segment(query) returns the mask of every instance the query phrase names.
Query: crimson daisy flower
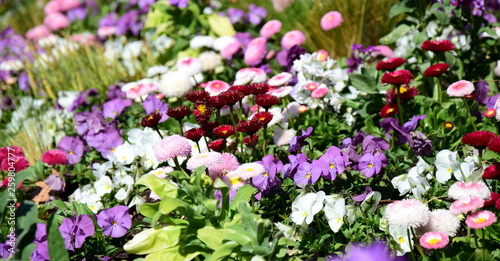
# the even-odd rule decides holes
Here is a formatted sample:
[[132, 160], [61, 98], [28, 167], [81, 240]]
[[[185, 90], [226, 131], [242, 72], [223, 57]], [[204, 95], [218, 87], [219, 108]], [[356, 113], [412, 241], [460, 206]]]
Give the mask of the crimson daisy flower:
[[272, 113], [267, 111], [262, 111], [264, 112], [259, 112], [254, 115], [254, 119], [255, 118], [261, 121], [265, 124], [269, 123], [272, 119], [273, 118], [273, 114]]
[[180, 120], [191, 113], [190, 109], [186, 106], [182, 105], [174, 108], [169, 108], [167, 111], [167, 115], [176, 119], [176, 120]]
[[[401, 100], [405, 100], [410, 99], [414, 97], [419, 94], [417, 87], [410, 87], [403, 85], [404, 86], [399, 86], [400, 90], [400, 96]], [[396, 88], [392, 88], [387, 91], [386, 96], [386, 101], [389, 103], [395, 102], [397, 99], [397, 91], [394, 89]]]
[[201, 101], [199, 101], [195, 103], [193, 114], [194, 115], [197, 122], [208, 122], [212, 114], [212, 107], [206, 103]]
[[400, 85], [404, 84], [408, 84], [412, 81], [413, 77], [413, 76], [410, 71], [406, 70], [397, 70], [399, 71], [389, 72], [386, 73], [382, 76], [381, 83], [390, 84]]
[[377, 63], [376, 68], [376, 70], [385, 70], [390, 71], [394, 70], [398, 67], [406, 63], [406, 60], [402, 58], [398, 57], [394, 57], [384, 60], [383, 60]]
[[234, 126], [230, 125], [220, 125], [213, 129], [213, 133], [217, 136], [225, 139], [226, 138], [234, 134], [235, 133], [235, 129]]
[[433, 41], [427, 40], [429, 41], [424, 41], [421, 46], [421, 48], [425, 51], [429, 51], [442, 53], [448, 51], [454, 50], [455, 48], [451, 42], [452, 41], [447, 40]]
[[276, 97], [276, 96], [269, 94], [260, 94], [255, 97], [255, 103], [260, 106], [267, 110], [270, 107], [279, 103], [279, 98]]
[[264, 124], [263, 122], [257, 119], [253, 118], [249, 120], [246, 120], [248, 121], [243, 120], [238, 123], [236, 127], [236, 131], [243, 132], [249, 134], [253, 134], [259, 130]]
[[219, 123], [217, 121], [213, 121], [211, 122], [205, 122], [201, 124], [201, 127], [205, 132], [210, 133], [212, 132], [215, 127], [219, 126]]
[[226, 140], [224, 139], [218, 139], [213, 141], [212, 141], [206, 146], [212, 150], [221, 152], [219, 151], [221, 151], [225, 148], [226, 144]]
[[187, 93], [184, 97], [185, 99], [190, 101], [192, 102], [203, 101], [207, 101], [210, 96], [210, 95], [207, 91], [203, 90], [198, 90], [196, 91], [191, 91]]
[[380, 114], [379, 112], [380, 117], [385, 118], [389, 117], [398, 113], [399, 113], [399, 111], [398, 107], [396, 103], [388, 103], [381, 109]]
[[209, 99], [209, 104], [214, 107], [217, 108], [221, 108], [226, 105], [225, 101], [220, 96], [216, 95], [218, 96], [211, 96]]
[[500, 177], [500, 163], [494, 163], [494, 164], [488, 167], [484, 170], [483, 179], [499, 179]]
[[162, 114], [159, 112], [153, 112], [143, 117], [141, 121], [141, 126], [146, 127], [150, 127], [152, 128], [157, 126], [162, 117]]
[[184, 137], [195, 142], [199, 141], [206, 133], [203, 129], [199, 128], [192, 128], [184, 133]]
[[436, 77], [442, 75], [449, 67], [450, 66], [446, 63], [439, 63], [430, 66], [424, 71], [424, 75], [427, 77]]
[[463, 136], [461, 142], [465, 144], [473, 146], [479, 149], [485, 149], [495, 136], [496, 135], [492, 132], [486, 131], [473, 131], [475, 132], [468, 133]]
[[252, 90], [250, 86], [248, 85], [235, 85], [230, 88], [230, 90], [238, 91], [242, 93], [246, 96], [252, 94]]
[[258, 140], [259, 137], [257, 133], [254, 134], [245, 136], [242, 141], [245, 145], [250, 146], [255, 146], [257, 144]]
[[251, 93], [255, 95], [262, 94], [263, 94], [269, 91], [270, 87], [267, 83], [254, 83], [250, 85]]
[[500, 153], [500, 136], [497, 136], [492, 139], [491, 140], [487, 147], [489, 150]]

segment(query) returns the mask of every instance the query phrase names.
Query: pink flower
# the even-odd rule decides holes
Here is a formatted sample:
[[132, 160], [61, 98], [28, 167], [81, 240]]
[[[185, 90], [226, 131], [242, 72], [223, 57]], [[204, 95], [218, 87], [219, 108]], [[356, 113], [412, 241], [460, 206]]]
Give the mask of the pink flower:
[[51, 1], [47, 3], [44, 8], [44, 11], [46, 15], [51, 15], [49, 14], [56, 13], [62, 11], [60, 6], [58, 2], [56, 1]]
[[2, 171], [13, 171], [17, 172], [25, 169], [29, 167], [29, 165], [30, 165], [28, 161], [24, 156], [24, 154], [20, 155], [15, 155], [9, 158], [6, 157], [6, 158], [1, 161], [1, 163], [0, 167]]
[[66, 153], [59, 149], [54, 149], [56, 150], [49, 150], [44, 152], [41, 158], [41, 161], [50, 165], [55, 165], [59, 164], [60, 165], [64, 165], [68, 164], [68, 159]]
[[238, 71], [235, 76], [236, 80], [235, 79], [234, 85], [242, 85], [250, 83], [259, 83], [263, 82], [267, 79], [267, 75], [262, 69], [258, 68], [243, 68]]
[[77, 7], [81, 5], [81, 2], [78, 0], [54, 0], [59, 4], [60, 8], [60, 11], [66, 11]]
[[44, 24], [49, 28], [52, 30], [57, 30], [68, 27], [70, 22], [68, 18], [61, 13], [57, 12], [56, 13], [52, 13], [46, 16], [44, 20]]
[[317, 82], [310, 82], [305, 84], [305, 88], [310, 91], [313, 91], [317, 89], [319, 85]]
[[329, 56], [327, 51], [325, 50], [320, 49], [320, 51], [319, 49], [316, 53], [315, 59], [321, 62], [322, 62], [326, 61], [328, 57]]
[[46, 37], [50, 35], [50, 30], [44, 25], [39, 25], [27, 31], [26, 36], [26, 38], [32, 40], [37, 41], [42, 38]]
[[156, 145], [154, 149], [154, 153], [157, 159], [161, 163], [172, 159], [175, 157], [182, 156], [186, 157], [190, 155], [192, 148], [188, 139], [179, 135], [172, 135], [164, 138]]
[[423, 235], [422, 236], [419, 241], [421, 246], [428, 249], [436, 249], [445, 247], [449, 242], [449, 238], [445, 233], [441, 232], [428, 232]]
[[448, 193], [448, 197], [456, 199], [464, 198], [474, 196], [479, 197], [485, 200], [489, 200], [491, 193], [489, 189], [484, 182], [465, 182], [456, 182], [449, 188]]
[[289, 7], [293, 0], [272, 0], [273, 4], [273, 8], [278, 12], [282, 12]]
[[482, 210], [484, 211], [478, 211], [473, 213], [467, 216], [466, 221], [465, 221], [468, 227], [476, 229], [479, 229], [487, 227], [496, 222], [497, 218], [493, 212], [486, 210]]
[[268, 84], [272, 86], [279, 86], [287, 84], [292, 78], [292, 74], [286, 72], [282, 72], [274, 76], [270, 79], [269, 78]]
[[254, 39], [248, 44], [247, 49], [245, 52], [244, 57], [245, 63], [251, 66], [254, 66], [260, 64], [265, 56], [267, 51], [266, 49], [266, 45], [267, 39], [263, 37], [259, 37]]
[[285, 97], [286, 96], [290, 94], [293, 89], [293, 87], [287, 86], [283, 87], [277, 89], [273, 89], [267, 93], [275, 96], [279, 98]]
[[394, 57], [394, 53], [392, 50], [392, 49], [385, 45], [378, 45], [374, 47], [377, 50], [371, 53], [372, 57], [376, 57], [376, 56], [380, 55], [384, 56], [388, 58], [392, 58]]
[[475, 89], [473, 83], [465, 80], [461, 80], [452, 84], [448, 87], [447, 92], [449, 96], [458, 97], [463, 97], [463, 96], [471, 94], [474, 90]]
[[473, 211], [484, 206], [484, 200], [478, 197], [468, 197], [466, 198], [462, 198], [452, 203], [450, 207], [450, 212], [455, 215], [462, 214]]
[[269, 38], [278, 32], [279, 32], [282, 26], [282, 24], [280, 21], [276, 20], [270, 20], [263, 26], [260, 32], [260, 36], [265, 38]]
[[206, 83], [205, 90], [205, 91], [209, 92], [211, 96], [215, 96], [221, 93], [222, 92], [227, 91], [230, 87], [231, 86], [227, 83], [223, 81], [217, 80], [213, 80], [215, 81], [210, 81]]
[[177, 65], [178, 70], [181, 71], [185, 72], [191, 76], [192, 76], [201, 72], [202, 70], [202, 64], [200, 60], [196, 58], [192, 57], [189, 57], [178, 60]]
[[122, 87], [122, 91], [126, 92], [126, 97], [129, 99], [138, 99], [151, 93], [158, 90], [159, 88], [158, 84], [150, 80], [140, 80], [142, 81], [129, 83], [123, 86]]
[[305, 35], [300, 31], [298, 30], [292, 30], [294, 31], [287, 32], [283, 37], [281, 40], [281, 44], [282, 48], [287, 50], [296, 45], [300, 45], [304, 43], [306, 39]]
[[216, 152], [205, 152], [207, 153], [202, 153], [192, 156], [187, 162], [186, 167], [190, 170], [192, 171], [197, 168], [203, 166], [206, 168], [214, 164], [221, 163], [222, 161], [222, 156], [220, 153]]
[[222, 159], [221, 161], [211, 165], [208, 168], [209, 174], [214, 181], [217, 177], [222, 177], [226, 175], [229, 172], [235, 170], [239, 167], [239, 164], [237, 159], [233, 154], [227, 153], [222, 153], [221, 157]]
[[93, 44], [96, 42], [96, 38], [95, 35], [88, 33], [84, 33], [80, 34], [75, 34], [71, 36], [71, 38], [72, 40], [80, 43], [86, 46]]
[[220, 53], [222, 58], [225, 59], [231, 59], [234, 54], [241, 48], [241, 43], [237, 41], [235, 41], [230, 43], [223, 48]]
[[336, 11], [333, 11], [329, 12], [322, 17], [320, 24], [323, 30], [327, 31], [337, 27], [340, 26], [343, 21], [342, 15], [340, 12]]
[[103, 26], [105, 27], [100, 27], [97, 31], [97, 35], [102, 38], [105, 37], [115, 34], [116, 30], [116, 27], [114, 26]]
[[319, 87], [311, 93], [311, 97], [314, 98], [321, 98], [325, 96], [328, 92], [329, 90], [330, 89], [324, 86], [321, 86]]

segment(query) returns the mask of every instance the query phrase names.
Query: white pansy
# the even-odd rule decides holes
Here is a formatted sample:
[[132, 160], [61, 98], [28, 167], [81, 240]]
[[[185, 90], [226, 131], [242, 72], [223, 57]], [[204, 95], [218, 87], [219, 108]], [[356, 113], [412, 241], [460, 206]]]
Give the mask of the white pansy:
[[285, 237], [294, 240], [292, 241], [296, 241], [300, 240], [300, 237], [305, 231], [299, 227], [291, 227], [287, 226], [280, 222], [276, 222], [278, 223], [275, 223], [276, 228], [281, 232], [282, 232]]
[[108, 171], [112, 166], [112, 163], [108, 161], [101, 164], [97, 163], [94, 163], [92, 166], [93, 171], [92, 172], [94, 176], [98, 179], [102, 178], [101, 177], [106, 175]]
[[360, 207], [361, 210], [365, 213], [370, 212], [368, 213], [372, 213], [376, 211], [379, 203], [382, 197], [381, 193], [376, 191], [372, 191], [368, 193], [368, 194], [361, 204]]
[[201, 36], [196, 36], [191, 39], [190, 42], [190, 47], [193, 49], [198, 49], [204, 47], [211, 47], [213, 44], [215, 39], [211, 36], [205, 36], [199, 35]]
[[137, 211], [139, 211], [139, 207], [143, 204], [145, 203], [145, 199], [137, 195], [138, 196], [134, 196], [130, 202], [128, 206], [130, 208], [134, 206], [135, 206]]
[[296, 130], [294, 129], [284, 129], [279, 126], [278, 126], [274, 129], [273, 140], [275, 145], [279, 147], [280, 146], [288, 145], [293, 137], [296, 136]]
[[352, 205], [347, 205], [346, 208], [346, 212], [347, 220], [351, 226], [355, 221], [355, 217], [356, 218], [355, 212], [356, 208]]
[[234, 42], [237, 41], [234, 37], [228, 36], [223, 36], [218, 38], [213, 41], [212, 48], [217, 51], [220, 51], [224, 49], [225, 47]]
[[96, 191], [96, 193], [100, 196], [111, 193], [111, 192], [113, 188], [114, 187], [110, 177], [108, 176], [103, 176], [93, 184]]
[[57, 101], [59, 105], [65, 109], [66, 109], [71, 106], [71, 104], [75, 101], [78, 96], [80, 92], [81, 91], [59, 91], [58, 94], [58, 99]]
[[171, 38], [167, 36], [163, 35], [159, 36], [153, 41], [153, 46], [156, 50], [160, 52], [164, 51], [169, 48], [174, 44], [174, 40]]
[[97, 214], [103, 207], [103, 205], [101, 201], [91, 201], [86, 203], [87, 207], [95, 214]]
[[337, 195], [327, 195], [324, 202], [325, 204], [324, 209], [325, 215], [328, 221], [328, 223], [333, 232], [336, 233], [339, 231], [344, 222], [344, 217], [346, 213], [345, 203], [345, 199]]
[[116, 161], [120, 163], [125, 165], [130, 164], [133, 162], [136, 156], [134, 152], [133, 147], [130, 143], [124, 143], [116, 147], [114, 152], [112, 152], [115, 157], [116, 157]]
[[128, 199], [130, 195], [131, 189], [129, 188], [120, 188], [114, 196], [118, 201], [120, 201], [124, 202], [128, 201]]
[[430, 38], [434, 38], [437, 34], [438, 24], [434, 21], [430, 21], [427, 25], [425, 31], [426, 29], [427, 36]]
[[313, 221], [314, 215], [318, 213], [323, 207], [323, 202], [326, 194], [322, 191], [316, 193], [312, 193], [302, 194], [297, 197], [292, 204], [292, 212], [290, 216], [293, 222], [299, 225], [309, 224]]
[[436, 178], [440, 183], [444, 183], [450, 179], [452, 173], [458, 170], [459, 172], [459, 164], [457, 161], [457, 152], [452, 152], [448, 150], [443, 150], [438, 153], [436, 157], [436, 161], [434, 163], [437, 169], [436, 174]]
[[154, 65], [156, 66], [149, 67], [146, 73], [146, 76], [150, 78], [156, 76], [158, 76], [164, 74], [168, 72], [168, 68], [167, 66], [159, 65]]

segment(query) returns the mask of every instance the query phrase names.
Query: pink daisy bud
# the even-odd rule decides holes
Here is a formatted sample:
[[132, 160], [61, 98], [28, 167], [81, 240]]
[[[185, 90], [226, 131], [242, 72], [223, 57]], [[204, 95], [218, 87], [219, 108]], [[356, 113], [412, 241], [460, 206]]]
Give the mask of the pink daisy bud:
[[311, 93], [311, 97], [314, 98], [321, 98], [325, 96], [328, 93], [329, 89], [325, 86], [321, 86], [319, 87]]
[[301, 45], [305, 42], [306, 38], [304, 34], [301, 31], [297, 30], [292, 30], [294, 31], [287, 32], [283, 37], [281, 40], [281, 44], [282, 48], [287, 50], [296, 45]]
[[449, 242], [449, 238], [445, 233], [441, 232], [427, 232], [421, 237], [419, 241], [421, 246], [428, 249], [437, 249], [445, 247]]
[[457, 200], [451, 204], [450, 208], [450, 212], [455, 215], [461, 214], [465, 214], [480, 208], [484, 206], [484, 200], [478, 197], [468, 197], [466, 198], [462, 198]]
[[38, 40], [48, 36], [50, 35], [50, 30], [44, 25], [39, 25], [27, 31], [26, 35], [26, 39], [27, 38], [31, 40], [38, 41]]
[[66, 153], [65, 154], [62, 150], [56, 149], [54, 150], [49, 150], [43, 153], [42, 158], [41, 156], [41, 161], [50, 165], [55, 165], [59, 164], [60, 165], [64, 165], [68, 164], [68, 159]]
[[229, 90], [230, 86], [229, 84], [223, 81], [217, 80], [213, 80], [215, 81], [209, 81], [205, 87], [205, 91], [207, 91], [211, 96], [215, 96], [225, 91]]
[[62, 11], [66, 11], [77, 7], [81, 5], [82, 3], [78, 0], [54, 0], [59, 4], [61, 12]]
[[496, 222], [497, 218], [493, 212], [486, 210], [482, 210], [484, 211], [478, 211], [469, 215], [466, 219], [465, 223], [466, 223], [468, 227], [475, 229], [480, 229], [485, 228]]
[[375, 57], [380, 55], [385, 57], [390, 58], [394, 57], [394, 53], [392, 49], [385, 45], [378, 45], [373, 48], [376, 50], [371, 53], [372, 57]]
[[263, 37], [258, 37], [253, 40], [248, 44], [247, 49], [245, 52], [244, 57], [245, 63], [251, 66], [255, 66], [261, 63], [263, 58], [264, 58], [267, 51], [266, 48], [266, 43], [267, 39]]
[[260, 36], [262, 37], [269, 38], [275, 34], [280, 31], [282, 24], [280, 21], [276, 20], [270, 20], [263, 26], [260, 32]]
[[466, 95], [471, 94], [474, 90], [475, 89], [473, 83], [465, 80], [460, 80], [450, 85], [447, 90], [448, 95], [454, 97], [463, 97]]
[[309, 109], [308, 106], [304, 105], [300, 105], [297, 110], [298, 110], [299, 113], [304, 113]]
[[162, 139], [154, 148], [154, 153], [157, 159], [161, 163], [173, 159], [174, 157], [183, 156], [188, 157], [191, 153], [192, 148], [188, 139], [179, 135], [172, 135]]
[[321, 62], [323, 62], [327, 60], [328, 56], [329, 56], [327, 51], [322, 49], [315, 52], [317, 53], [315, 57], [315, 59]]
[[220, 53], [222, 58], [225, 59], [231, 59], [234, 54], [241, 48], [241, 43], [237, 41], [234, 41], [227, 45], [222, 49]]
[[52, 30], [57, 30], [62, 29], [68, 27], [70, 22], [68, 18], [64, 15], [61, 13], [56, 12], [50, 14], [45, 17], [44, 22], [45, 25]]
[[281, 86], [287, 84], [292, 78], [292, 74], [286, 72], [282, 72], [269, 79], [268, 84], [272, 86]]
[[58, 2], [56, 1], [51, 1], [47, 3], [44, 8], [44, 11], [46, 15], [51, 15], [49, 14], [56, 13], [62, 11], [60, 6]]
[[496, 109], [492, 108], [487, 110], [486, 110], [484, 114], [485, 117], [488, 118], [492, 118], [496, 116]]
[[330, 30], [339, 26], [340, 26], [343, 21], [342, 15], [340, 12], [336, 11], [332, 11], [330, 12], [329, 12], [322, 17], [320, 24], [322, 29], [326, 31]]

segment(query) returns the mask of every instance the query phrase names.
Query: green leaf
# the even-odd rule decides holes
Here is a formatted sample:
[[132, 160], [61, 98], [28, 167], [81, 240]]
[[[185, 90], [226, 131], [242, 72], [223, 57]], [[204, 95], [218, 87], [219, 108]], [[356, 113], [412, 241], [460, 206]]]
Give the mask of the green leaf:
[[229, 209], [233, 210], [237, 208], [240, 202], [248, 202], [256, 191], [256, 189], [250, 185], [246, 185], [244, 186], [238, 190], [234, 198], [229, 207]]
[[211, 226], [207, 226], [197, 230], [197, 237], [210, 248], [214, 250], [216, 250], [224, 244], [223, 241], [228, 238], [232, 235], [236, 233], [237, 232], [233, 230], [228, 228], [215, 228]]
[[[37, 210], [37, 206], [34, 202], [25, 200], [17, 209], [15, 214], [16, 220], [15, 227], [16, 225], [16, 231], [18, 235], [17, 240], [17, 249], [23, 249], [28, 246], [33, 242], [35, 236], [36, 228], [36, 223], [38, 211]], [[22, 251], [22, 253], [15, 253], [17, 255], [22, 254], [22, 258], [15, 256], [19, 259], [24, 260], [29, 260], [29, 255], [27, 259], [25, 259], [25, 251]]]
[[55, 217], [55, 214], [52, 214], [47, 222], [47, 235], [48, 249], [51, 260], [55, 260], [68, 261], [70, 260], [65, 245], [64, 240], [61, 235], [59, 229], [58, 223]]
[[374, 94], [378, 93], [377, 88], [376, 90], [376, 85], [375, 81], [371, 78], [367, 76], [360, 74], [351, 73], [350, 75], [349, 73], [349, 78], [351, 85], [360, 91], [365, 92], [369, 94]]
[[166, 197], [160, 201], [159, 211], [164, 214], [169, 214], [173, 211], [179, 207], [190, 207], [188, 204], [180, 199], [176, 198]]
[[175, 246], [175, 247], [168, 248], [149, 255], [143, 260], [146, 261], [156, 261], [160, 260], [171, 261], [188, 261], [193, 259], [201, 253], [199, 252], [190, 253], [186, 255], [185, 254], [180, 252], [180, 250], [179, 246]]
[[165, 179], [161, 179], [157, 177], [154, 175], [144, 175], [136, 181], [136, 184], [141, 184], [146, 186], [150, 189], [162, 199], [165, 197], [177, 198], [178, 189], [176, 186], [169, 181]]
[[224, 244], [219, 248], [212, 253], [206, 260], [207, 261], [216, 261], [224, 259], [222, 258], [232, 254], [234, 247], [235, 249], [238, 245], [238, 243], [234, 242], [228, 242]]
[[[29, 244], [23, 248], [21, 250], [20, 256], [20, 260], [25, 261], [29, 261], [33, 260], [31, 258], [32, 253], [35, 249], [37, 246], [36, 244], [32, 243]], [[12, 260], [16, 260], [18, 259], [14, 259]]]
[[156, 212], [157, 213], [159, 210], [160, 202], [156, 202], [158, 203], [146, 203], [140, 206], [139, 208], [139, 212], [146, 217], [152, 218]]
[[454, 64], [455, 65], [457, 59], [456, 56], [449, 52], [446, 52], [445, 54], [446, 64], [447, 62], [450, 66], [451, 68]]
[[222, 17], [217, 14], [218, 13], [213, 13], [206, 18], [208, 18], [208, 22], [212, 31], [213, 31], [219, 36], [234, 36], [236, 33], [228, 17]]
[[400, 4], [394, 5], [392, 7], [389, 12], [389, 18], [391, 19], [396, 16], [400, 14], [405, 13], [411, 12], [415, 9], [406, 6], [401, 3]]
[[410, 26], [409, 26], [405, 24], [401, 24], [390, 33], [381, 38], [380, 41], [381, 44], [388, 45], [396, 42], [397, 40], [405, 35], [411, 29]]
[[15, 181], [16, 187], [21, 181], [26, 180], [34, 180], [36, 176], [36, 174], [33, 168], [28, 168], [26, 169], [16, 173], [15, 177]]
[[73, 201], [72, 204], [72, 209], [76, 211], [78, 216], [83, 214], [88, 215], [94, 215], [94, 213], [90, 210], [86, 204], [79, 203], [75, 201]]
[[[133, 239], [127, 242], [123, 247], [124, 250], [130, 253], [139, 255], [143, 255], [152, 253], [164, 250], [164, 249], [173, 247], [177, 245], [182, 231], [183, 227], [179, 226], [167, 226], [167, 227], [147, 229], [135, 235]], [[168, 258], [163, 260], [169, 260]]]

